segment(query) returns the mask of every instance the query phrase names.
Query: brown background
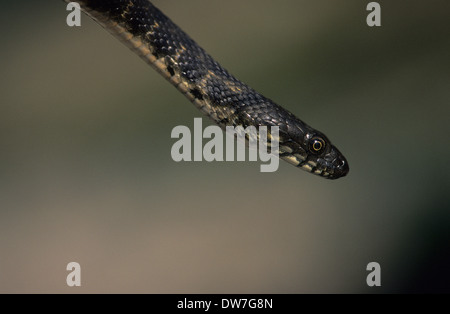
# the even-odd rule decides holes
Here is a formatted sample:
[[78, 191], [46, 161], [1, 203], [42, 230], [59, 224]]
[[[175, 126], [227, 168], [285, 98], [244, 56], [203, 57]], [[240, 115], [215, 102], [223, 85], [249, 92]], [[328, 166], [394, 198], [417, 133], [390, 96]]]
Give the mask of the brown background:
[[[2, 2], [0, 13], [2, 46], [0, 56], [0, 293], [64, 292], [229, 293], [378, 292], [450, 291], [449, 134], [450, 95], [449, 58], [449, 1], [382, 1], [382, 28], [370, 28], [365, 24], [367, 1], [287, 1], [154, 1], [158, 6], [236, 76], [328, 135], [350, 160], [350, 176], [336, 181], [323, 180], [282, 162], [277, 173], [259, 173], [259, 164], [247, 162], [233, 163], [174, 163], [170, 155], [172, 127], [191, 124], [201, 114], [175, 89], [107, 32], [83, 15], [81, 28], [67, 28], [65, 5], [62, 1]], [[65, 266], [74, 260], [82, 265], [82, 288], [67, 288]], [[366, 287], [366, 265], [374, 260], [382, 266], [382, 288]]]

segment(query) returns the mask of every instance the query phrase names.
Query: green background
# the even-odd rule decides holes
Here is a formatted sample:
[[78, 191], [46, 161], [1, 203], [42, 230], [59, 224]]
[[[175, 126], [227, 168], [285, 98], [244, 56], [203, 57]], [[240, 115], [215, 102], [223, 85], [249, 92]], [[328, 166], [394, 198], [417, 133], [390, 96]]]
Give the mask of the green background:
[[[65, 23], [67, 13], [63, 1], [1, 2], [0, 13], [2, 46], [0, 62], [0, 293], [60, 292], [237, 293], [357, 293], [450, 291], [450, 172], [449, 161], [450, 40], [449, 1], [379, 1], [382, 7], [382, 27], [373, 28], [366, 26], [366, 1], [233, 0], [223, 1], [153, 1], [156, 5], [196, 40], [230, 72], [326, 134], [346, 156], [350, 165], [349, 176], [335, 181], [324, 180], [281, 162], [277, 173], [260, 173], [258, 162], [173, 162], [170, 155], [172, 128], [178, 125], [192, 126], [194, 117], [202, 117], [195, 107], [143, 61], [83, 14], [81, 28], [69, 28]], [[82, 288], [66, 287], [66, 264], [77, 261], [82, 266]], [[379, 262], [382, 270], [382, 288], [366, 287], [367, 263]]]

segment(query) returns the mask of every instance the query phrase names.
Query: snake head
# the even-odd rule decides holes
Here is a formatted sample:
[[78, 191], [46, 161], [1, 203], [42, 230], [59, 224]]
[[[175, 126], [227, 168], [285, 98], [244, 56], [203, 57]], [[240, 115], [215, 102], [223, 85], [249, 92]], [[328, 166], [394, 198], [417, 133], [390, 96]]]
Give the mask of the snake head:
[[312, 135], [308, 133], [308, 154], [306, 160], [306, 165], [312, 166], [310, 170], [309, 167], [302, 166], [302, 168], [320, 176], [322, 176], [331, 179], [336, 179], [345, 176], [349, 171], [349, 166], [346, 159], [334, 145], [322, 134], [316, 134]]
[[325, 135], [315, 130], [312, 132], [307, 132], [304, 138], [303, 148], [306, 152], [306, 159], [299, 163], [298, 167], [320, 176], [331, 179], [336, 179], [345, 176], [349, 171], [348, 163], [344, 156], [340, 152], [329, 140]]
[[284, 142], [280, 141], [280, 158], [302, 169], [325, 178], [332, 179], [336, 179], [345, 176], [349, 171], [349, 166], [347, 160], [342, 154], [330, 141], [324, 134], [302, 123], [301, 127], [288, 130], [287, 135], [288, 140]]

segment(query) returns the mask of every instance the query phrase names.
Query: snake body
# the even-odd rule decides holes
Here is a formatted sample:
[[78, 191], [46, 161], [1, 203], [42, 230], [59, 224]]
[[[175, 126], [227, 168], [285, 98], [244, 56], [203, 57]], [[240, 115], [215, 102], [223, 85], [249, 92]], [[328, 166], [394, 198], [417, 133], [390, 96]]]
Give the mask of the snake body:
[[234, 77], [217, 62], [189, 36], [148, 0], [88, 0], [78, 1], [83, 11], [130, 48], [160, 73], [192, 102], [195, 106], [223, 128], [227, 126], [241, 126], [245, 128], [249, 126], [279, 126], [279, 157], [298, 167], [325, 178], [334, 179], [347, 175], [349, 168], [346, 159], [324, 134], [314, 129], [283, 108], [254, 90]]

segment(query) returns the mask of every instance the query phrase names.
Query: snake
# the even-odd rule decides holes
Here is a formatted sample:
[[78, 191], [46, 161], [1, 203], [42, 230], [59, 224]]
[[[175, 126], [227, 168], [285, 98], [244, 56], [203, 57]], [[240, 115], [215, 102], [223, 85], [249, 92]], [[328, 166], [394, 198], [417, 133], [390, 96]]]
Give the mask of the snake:
[[81, 10], [127, 46], [162, 75], [183, 94], [202, 112], [223, 128], [230, 126], [246, 128], [250, 126], [259, 127], [278, 127], [279, 158], [297, 167], [324, 178], [335, 179], [345, 176], [349, 171], [348, 162], [341, 152], [337, 149], [323, 133], [313, 128], [273, 101], [265, 97], [232, 75], [215, 60], [175, 23], [148, 0], [85, 0], [77, 1]]

